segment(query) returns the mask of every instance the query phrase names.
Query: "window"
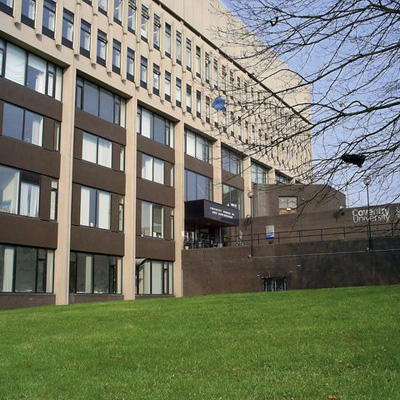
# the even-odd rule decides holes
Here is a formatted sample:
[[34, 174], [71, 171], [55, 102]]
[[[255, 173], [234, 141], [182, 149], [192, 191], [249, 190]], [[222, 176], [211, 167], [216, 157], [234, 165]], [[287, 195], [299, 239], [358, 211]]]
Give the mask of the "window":
[[131, 81], [134, 81], [135, 69], [135, 55], [133, 50], [129, 48], [127, 50], [127, 79]]
[[222, 204], [226, 206], [234, 208], [239, 210], [242, 217], [243, 213], [243, 191], [231, 186], [224, 184], [222, 186]]
[[264, 291], [267, 292], [271, 292], [287, 290], [287, 279], [288, 278], [285, 277], [281, 278], [263, 278]]
[[152, 181], [157, 183], [164, 184], [164, 161], [142, 153], [142, 161], [141, 178]]
[[117, 24], [121, 24], [122, 18], [122, 6], [123, 4], [122, 0], [114, 0], [114, 10], [113, 19]]
[[279, 214], [287, 214], [296, 213], [298, 202], [297, 197], [279, 197]]
[[148, 22], [149, 16], [148, 9], [146, 6], [142, 5], [141, 16], [141, 39], [147, 42], [148, 38]]
[[160, 238], [164, 238], [164, 207], [158, 204], [142, 201], [141, 229], [141, 234], [144, 236], [148, 236]]
[[164, 261], [148, 260], [136, 269], [136, 294], [141, 295], [173, 295], [173, 262]]
[[190, 39], [186, 39], [186, 69], [190, 71], [191, 71], [191, 41]]
[[0, 0], [0, 10], [12, 16], [13, 14], [13, 0]]
[[125, 148], [126, 147], [122, 146], [120, 148], [120, 171], [124, 172], [125, 170]]
[[80, 225], [85, 226], [94, 227], [102, 229], [110, 229], [111, 201], [111, 194], [107, 192], [92, 188], [86, 187], [81, 187], [80, 223]]
[[[0, 65], [0, 71], [5, 78], [43, 94], [56, 98], [57, 100], [61, 100], [62, 74], [62, 70], [50, 63], [9, 43], [0, 40], [0, 59], [2, 62]], [[1, 70], [5, 65], [5, 71]]]
[[241, 175], [242, 173], [242, 158], [236, 153], [226, 149], [227, 148], [222, 148], [222, 169], [236, 175]]
[[290, 179], [283, 175], [277, 172], [275, 174], [275, 184], [288, 184], [290, 183]]
[[4, 102], [2, 131], [2, 135], [10, 137], [30, 143], [38, 146], [42, 146], [43, 126], [43, 118], [42, 116], [24, 109]]
[[102, 14], [107, 15], [108, 7], [108, 0], [98, 0], [98, 9]]
[[153, 45], [158, 51], [160, 48], [160, 30], [161, 26], [160, 22], [160, 18], [158, 15], [154, 14], [153, 31]]
[[91, 25], [82, 19], [81, 22], [80, 43], [80, 54], [85, 55], [83, 56], [89, 57], [90, 55], [90, 51], [91, 31]]
[[181, 79], [177, 78], [176, 79], [176, 106], [181, 107], [182, 99], [182, 83]]
[[15, 214], [36, 218], [39, 218], [40, 185], [40, 176], [36, 174], [9, 168], [4, 166], [0, 166], [0, 212]]
[[157, 95], [159, 95], [160, 85], [160, 69], [158, 65], [157, 64], [153, 64], [153, 93]]
[[73, 46], [73, 36], [74, 18], [74, 14], [69, 11], [65, 9], [63, 11], [63, 16], [62, 37], [62, 44], [68, 47], [72, 48]]
[[140, 77], [140, 86], [147, 89], [147, 60], [145, 57], [141, 56], [141, 60]]
[[167, 57], [171, 57], [171, 24], [170, 26], [167, 22], [165, 25], [165, 53]]
[[84, 132], [82, 140], [82, 159], [86, 161], [110, 168], [112, 167], [112, 142], [94, 135]]
[[106, 33], [100, 30], [98, 30], [97, 41], [97, 63], [101, 65], [106, 66], [107, 45], [107, 37]]
[[120, 195], [119, 200], [118, 225], [118, 230], [121, 232], [125, 231], [124, 230], [124, 197]]
[[137, 114], [137, 133], [143, 136], [173, 148], [174, 126], [172, 122], [147, 110], [143, 108], [139, 107]]
[[71, 252], [70, 257], [70, 270], [69, 289], [70, 293], [119, 294], [122, 292], [122, 259], [119, 257], [104, 255], [90, 254]]
[[119, 74], [120, 74], [121, 66], [121, 43], [118, 41], [114, 39], [113, 42], [113, 54], [112, 67], [113, 71]]
[[35, 22], [36, 8], [36, 0], [22, 0], [21, 21], [27, 25], [34, 27]]
[[96, 85], [79, 77], [77, 79], [76, 102], [76, 107], [84, 111], [110, 122], [125, 127], [125, 99]]
[[205, 78], [207, 83], [211, 82], [210, 81], [210, 62], [210, 57], [209, 53], [205, 53]]
[[187, 84], [186, 89], [186, 106], [187, 112], [191, 112], [192, 102], [192, 91], [191, 86]]
[[167, 71], [165, 71], [165, 100], [170, 101], [171, 101], [171, 73]]
[[136, 1], [134, 0], [129, 0], [128, 3], [128, 30], [132, 32], [133, 34], [136, 30]]
[[44, 0], [43, 5], [43, 18], [42, 33], [47, 36], [54, 38], [55, 24], [56, 3], [54, 1], [50, 0]]
[[206, 122], [210, 123], [210, 118], [211, 108], [210, 99], [207, 95], [205, 100], [206, 102]]
[[7, 245], [0, 245], [0, 292], [7, 293], [53, 293], [54, 251], [52, 250], [38, 248]]
[[196, 75], [199, 77], [201, 77], [201, 51], [200, 47], [196, 46]]
[[53, 179], [51, 182], [51, 188], [50, 207], [50, 220], [56, 220], [57, 218], [57, 212], [58, 192], [58, 181]]
[[202, 92], [198, 91], [196, 93], [196, 114], [198, 118], [201, 118], [201, 104], [202, 98], [201, 93]]
[[214, 67], [213, 74], [214, 88], [217, 89], [218, 89], [218, 61], [215, 57], [214, 59]]
[[60, 136], [61, 126], [60, 122], [55, 121], [54, 126], [53, 143], [53, 147], [55, 151], [59, 151], [60, 149]]
[[222, 90], [224, 94], [226, 94], [227, 88], [227, 75], [226, 66], [224, 65], [222, 65]]
[[179, 64], [181, 64], [182, 60], [182, 37], [180, 32], [176, 31], [176, 62]]
[[201, 136], [187, 130], [185, 130], [185, 153], [202, 161], [206, 162], [211, 163], [211, 151], [212, 145], [209, 140]]
[[252, 183], [261, 184], [266, 184], [267, 182], [267, 168], [264, 167], [256, 163], [252, 162], [251, 165], [251, 173]]
[[199, 200], [203, 199], [212, 200], [213, 198], [213, 180], [207, 177], [185, 169], [185, 201]]

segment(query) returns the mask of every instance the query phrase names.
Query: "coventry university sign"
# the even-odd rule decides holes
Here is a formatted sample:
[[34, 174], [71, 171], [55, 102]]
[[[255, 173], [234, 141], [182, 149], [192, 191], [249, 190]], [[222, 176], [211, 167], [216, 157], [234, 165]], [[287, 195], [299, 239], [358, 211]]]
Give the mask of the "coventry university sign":
[[[388, 223], [390, 219], [390, 212], [389, 208], [385, 207], [372, 207], [369, 209], [353, 209], [352, 214], [353, 222], [357, 224], [358, 223], [366, 223], [370, 219], [371, 222], [379, 222]], [[369, 215], [367, 214], [369, 210]]]

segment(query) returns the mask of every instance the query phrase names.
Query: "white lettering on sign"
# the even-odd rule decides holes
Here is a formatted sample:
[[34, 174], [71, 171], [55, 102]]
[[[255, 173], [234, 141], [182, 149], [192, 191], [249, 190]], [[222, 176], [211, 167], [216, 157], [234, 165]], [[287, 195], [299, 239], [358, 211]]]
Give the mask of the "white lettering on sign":
[[389, 209], [384, 207], [379, 207], [375, 208], [370, 208], [368, 216], [368, 209], [356, 209], [352, 210], [353, 223], [359, 223], [368, 222], [369, 219], [372, 222], [389, 222], [390, 216]]
[[229, 218], [227, 219], [232, 219], [234, 218], [234, 214], [228, 211], [224, 210], [214, 207], [210, 207], [211, 213], [220, 217]]

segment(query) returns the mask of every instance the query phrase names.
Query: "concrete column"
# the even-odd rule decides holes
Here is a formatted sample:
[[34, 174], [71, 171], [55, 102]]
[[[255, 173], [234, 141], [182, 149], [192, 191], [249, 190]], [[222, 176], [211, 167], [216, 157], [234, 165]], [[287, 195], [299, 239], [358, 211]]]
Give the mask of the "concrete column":
[[184, 123], [181, 121], [175, 125], [175, 204], [174, 219], [175, 227], [174, 231], [175, 243], [174, 283], [174, 294], [177, 298], [183, 296], [182, 267], [182, 253], [184, 237], [184, 177]]
[[244, 189], [244, 210], [243, 214], [244, 218], [247, 214], [251, 214], [251, 200], [248, 196], [248, 192], [252, 191], [251, 174], [251, 157], [247, 157], [243, 159], [243, 167]]
[[135, 269], [136, 251], [135, 247], [136, 227], [136, 157], [137, 151], [136, 118], [136, 96], [127, 102], [126, 133], [125, 164], [126, 181], [125, 204], [125, 219], [124, 224], [125, 246], [125, 253], [123, 259], [123, 292], [125, 300], [133, 300], [135, 297]]
[[214, 191], [213, 196], [213, 200], [218, 203], [222, 203], [222, 175], [221, 152], [221, 141], [217, 140], [214, 144], [212, 149], [213, 161], [213, 185]]
[[57, 248], [55, 252], [54, 286], [54, 290], [57, 305], [64, 305], [69, 303], [69, 277], [70, 255], [71, 223], [72, 195], [73, 150], [74, 146], [75, 95], [76, 85], [76, 70], [74, 66], [64, 69], [63, 80], [63, 106], [61, 130], [60, 141], [60, 153], [61, 157], [60, 168], [60, 177], [58, 187], [58, 237]]

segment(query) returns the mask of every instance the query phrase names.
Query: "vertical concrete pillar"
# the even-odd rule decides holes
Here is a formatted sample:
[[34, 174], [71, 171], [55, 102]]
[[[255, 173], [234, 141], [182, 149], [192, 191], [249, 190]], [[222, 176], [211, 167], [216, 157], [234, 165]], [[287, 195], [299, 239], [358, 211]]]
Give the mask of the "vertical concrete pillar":
[[71, 225], [72, 191], [73, 158], [74, 138], [75, 104], [76, 78], [76, 70], [74, 66], [64, 69], [63, 80], [63, 106], [61, 130], [60, 141], [60, 153], [61, 157], [60, 168], [60, 177], [58, 187], [58, 235], [57, 248], [55, 252], [54, 287], [54, 291], [56, 298], [56, 304], [61, 305], [68, 304], [69, 300], [69, 275], [70, 253]]
[[244, 189], [244, 210], [243, 215], [244, 217], [249, 214], [251, 215], [251, 200], [248, 195], [249, 192], [252, 191], [251, 174], [251, 157], [247, 157], [243, 159], [243, 167]]
[[221, 141], [217, 140], [214, 144], [212, 149], [212, 153], [213, 161], [212, 159], [213, 167], [213, 187], [214, 191], [213, 196], [214, 201], [218, 203], [222, 203], [222, 174], [221, 151]]
[[183, 296], [182, 261], [182, 253], [184, 237], [184, 232], [185, 228], [184, 223], [184, 215], [185, 211], [184, 206], [184, 123], [181, 121], [175, 125], [175, 204], [174, 219], [175, 227], [174, 231], [175, 243], [174, 283], [174, 295], [178, 297]]

